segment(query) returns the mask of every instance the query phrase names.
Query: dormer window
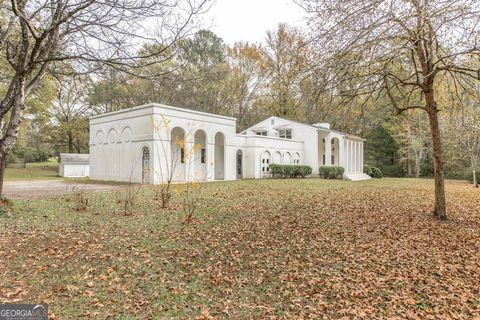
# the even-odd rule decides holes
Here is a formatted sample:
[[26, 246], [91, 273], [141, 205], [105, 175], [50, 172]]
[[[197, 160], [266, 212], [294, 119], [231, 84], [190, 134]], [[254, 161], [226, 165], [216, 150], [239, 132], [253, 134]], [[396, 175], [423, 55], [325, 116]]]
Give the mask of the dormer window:
[[279, 132], [279, 137], [285, 139], [292, 139], [292, 130], [290, 129], [281, 129], [277, 132]]
[[267, 136], [267, 131], [257, 131], [256, 134], [257, 135], [263, 136]]

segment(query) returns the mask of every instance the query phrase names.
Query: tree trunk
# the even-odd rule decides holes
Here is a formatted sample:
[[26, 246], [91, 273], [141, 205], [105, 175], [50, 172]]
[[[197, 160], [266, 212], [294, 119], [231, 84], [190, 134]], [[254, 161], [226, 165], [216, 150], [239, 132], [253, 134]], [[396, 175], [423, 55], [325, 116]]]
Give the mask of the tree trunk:
[[4, 183], [4, 179], [6, 164], [6, 157], [4, 156], [2, 157], [0, 157], [0, 199], [4, 199], [3, 191]]
[[478, 188], [478, 182], [476, 176], [476, 169], [474, 168], [472, 169], [473, 177], [473, 185]]
[[411, 157], [411, 153], [410, 148], [408, 148], [407, 155], [407, 174], [408, 176], [412, 176], [412, 168]]
[[68, 149], [69, 153], [74, 153], [74, 140], [73, 136], [71, 132], [69, 132], [67, 133], [68, 141]]
[[25, 107], [25, 83], [24, 79], [20, 79], [17, 85], [17, 88], [10, 112], [8, 123], [3, 133], [3, 135], [0, 139], [0, 197], [4, 198], [3, 197], [3, 189], [4, 177], [6, 162], [6, 158], [12, 149], [17, 139]]
[[435, 191], [435, 204], [433, 213], [438, 219], [443, 220], [447, 219], [444, 179], [444, 167], [442, 146], [438, 116], [438, 111], [433, 92], [433, 88], [425, 92], [426, 108], [429, 118], [430, 127], [433, 147], [433, 161], [434, 169]]
[[420, 159], [417, 157], [415, 161], [415, 172], [416, 178], [420, 178]]

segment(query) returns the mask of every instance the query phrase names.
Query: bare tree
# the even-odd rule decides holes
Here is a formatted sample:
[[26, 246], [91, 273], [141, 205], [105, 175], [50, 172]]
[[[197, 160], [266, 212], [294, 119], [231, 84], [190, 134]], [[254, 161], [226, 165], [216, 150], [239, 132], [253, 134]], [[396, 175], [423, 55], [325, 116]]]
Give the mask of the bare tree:
[[458, 141], [463, 151], [468, 157], [473, 177], [473, 183], [475, 187], [478, 187], [477, 174], [476, 170], [480, 162], [480, 106], [477, 104], [480, 102], [478, 97], [480, 92], [479, 92], [477, 87], [476, 96], [476, 100], [471, 97], [467, 98], [465, 102], [462, 106], [460, 119], [457, 123], [456, 129], [458, 134]]
[[[459, 75], [479, 80], [479, 71], [471, 68], [465, 63], [469, 57], [480, 54], [478, 45], [480, 30], [479, 16], [480, 10], [480, 2], [475, 0], [299, 0], [297, 2], [313, 15], [314, 36], [312, 40], [316, 43], [324, 71], [337, 70], [338, 72], [331, 75], [331, 81], [337, 84], [336, 88], [341, 87], [343, 91], [336, 93], [360, 96], [369, 96], [376, 99], [387, 97], [390, 105], [399, 113], [409, 109], [421, 109], [427, 112], [432, 140], [435, 183], [435, 196], [434, 215], [439, 219], [447, 219], [447, 215], [444, 182], [444, 163], [438, 113], [448, 105], [440, 106], [437, 101], [437, 83], [441, 77], [448, 77], [457, 82]], [[422, 97], [418, 103], [417, 96]]]
[[[0, 57], [8, 61], [9, 69], [0, 71], [2, 77], [6, 79], [6, 92], [0, 96], [0, 118], [3, 124], [0, 140], [0, 195], [3, 190], [3, 182], [5, 159], [15, 144], [25, 108], [25, 100], [47, 73], [61, 74], [66, 70], [62, 68], [64, 63], [75, 64], [75, 71], [92, 72], [91, 67], [99, 67], [105, 64], [128, 73], [142, 76], [143, 60], [150, 64], [163, 62], [169, 58], [161, 54], [189, 32], [194, 16], [203, 10], [207, 0], [117, 0], [107, 1], [85, 0], [54, 0], [44, 1], [22, 0], [0, 1]], [[143, 43], [158, 44], [158, 51], [142, 55], [137, 54], [139, 45]], [[159, 59], [146, 59], [155, 57]]]
[[[91, 110], [86, 101], [89, 79], [83, 75], [82, 77], [66, 77], [57, 79], [58, 85], [55, 98], [50, 108], [48, 109], [48, 113], [55, 128], [52, 139], [57, 147], [66, 146], [69, 153], [80, 152], [83, 147], [89, 147], [84, 143], [89, 140], [85, 133], [88, 135], [88, 116], [91, 115]], [[84, 142], [82, 146], [81, 139]]]

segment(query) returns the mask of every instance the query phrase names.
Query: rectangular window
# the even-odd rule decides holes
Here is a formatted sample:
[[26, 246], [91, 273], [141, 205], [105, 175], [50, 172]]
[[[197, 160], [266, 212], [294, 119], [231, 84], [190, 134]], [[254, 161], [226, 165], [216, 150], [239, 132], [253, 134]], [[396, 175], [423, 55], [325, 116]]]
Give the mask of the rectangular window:
[[292, 130], [290, 129], [281, 129], [283, 130], [279, 130], [279, 137], [281, 138], [288, 139], [292, 139]]
[[326, 163], [326, 157], [327, 156], [323, 155], [323, 165], [327, 164]]
[[256, 134], [257, 135], [263, 136], [267, 136], [267, 131], [257, 131]]
[[202, 164], [206, 163], [206, 149], [201, 149], [201, 162]]
[[183, 146], [180, 151], [181, 153], [181, 163], [185, 163], [185, 154]]

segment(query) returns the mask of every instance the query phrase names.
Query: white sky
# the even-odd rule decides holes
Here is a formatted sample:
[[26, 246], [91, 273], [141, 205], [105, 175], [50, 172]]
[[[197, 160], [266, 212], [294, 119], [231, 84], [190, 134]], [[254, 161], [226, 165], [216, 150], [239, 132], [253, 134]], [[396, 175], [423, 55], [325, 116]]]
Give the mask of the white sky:
[[279, 23], [284, 22], [293, 26], [302, 27], [306, 24], [302, 18], [307, 15], [303, 10], [291, 0], [216, 0], [209, 11], [204, 16], [206, 26], [211, 26], [210, 29], [223, 39], [227, 44], [231, 45], [238, 41], [259, 42], [263, 42], [267, 31], [276, 29]]

